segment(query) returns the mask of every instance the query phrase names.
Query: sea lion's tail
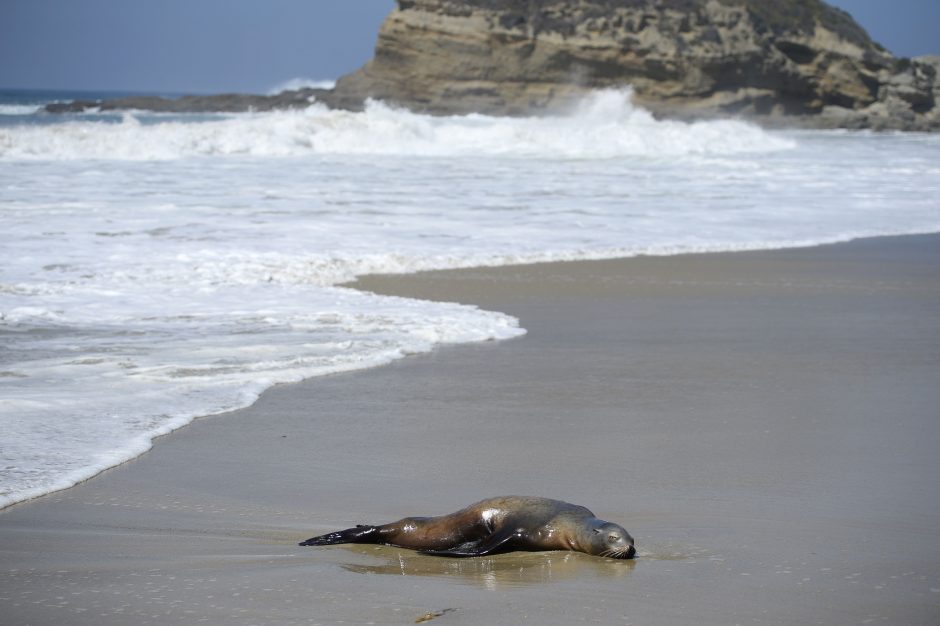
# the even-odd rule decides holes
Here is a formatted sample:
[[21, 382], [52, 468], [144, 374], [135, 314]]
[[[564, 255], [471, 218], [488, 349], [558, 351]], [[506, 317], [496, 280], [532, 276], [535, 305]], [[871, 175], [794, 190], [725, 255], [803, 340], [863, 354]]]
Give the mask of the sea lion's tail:
[[362, 525], [358, 525], [355, 527], [311, 538], [299, 543], [300, 546], [318, 546], [339, 544], [346, 543], [378, 543], [379, 539], [379, 530], [376, 526]]

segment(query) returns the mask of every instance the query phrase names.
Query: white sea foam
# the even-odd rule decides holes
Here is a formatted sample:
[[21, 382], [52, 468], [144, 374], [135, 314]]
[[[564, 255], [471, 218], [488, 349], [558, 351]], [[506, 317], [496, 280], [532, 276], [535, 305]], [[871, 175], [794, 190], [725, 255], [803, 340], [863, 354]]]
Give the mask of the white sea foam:
[[0, 104], [0, 115], [22, 116], [31, 115], [38, 112], [42, 107], [42, 105], [34, 104]]
[[336, 82], [335, 80], [313, 79], [298, 77], [284, 82], [274, 87], [267, 92], [267, 95], [276, 95], [286, 91], [294, 91], [307, 88], [324, 89], [334, 89]]
[[536, 118], [496, 118], [479, 115], [447, 117], [430, 117], [372, 102], [363, 113], [330, 110], [318, 104], [302, 111], [241, 115], [197, 124], [181, 121], [142, 124], [138, 116], [126, 114], [120, 124], [103, 125], [95, 121], [76, 121], [43, 128], [20, 127], [0, 129], [0, 160], [40, 159], [44, 160], [95, 159], [160, 160], [210, 155], [290, 156], [348, 154], [352, 155], [467, 156], [511, 156], [597, 159], [633, 156], [664, 158], [698, 154], [727, 155], [790, 149], [794, 142], [762, 131], [753, 125], [732, 121], [688, 123], [656, 120], [647, 112], [631, 104], [629, 90], [597, 92], [570, 115]]
[[869, 235], [940, 231], [940, 137], [925, 135], [813, 132], [771, 133], [740, 122], [662, 123], [629, 103], [628, 93], [598, 93], [569, 116], [548, 118], [427, 117], [372, 104], [365, 113], [331, 112], [317, 106], [301, 112], [177, 119], [137, 113], [116, 124], [92, 120], [0, 127], [0, 393], [4, 444], [0, 453], [0, 506], [63, 487], [143, 452], [153, 438], [202, 415], [244, 406], [271, 384], [380, 364], [445, 343], [508, 338], [523, 332], [512, 317], [467, 306], [378, 297], [335, 286], [360, 274], [536, 261], [779, 247], [828, 242]]
[[510, 317], [453, 304], [435, 304], [396, 298], [381, 298], [345, 289], [274, 285], [200, 287], [192, 290], [182, 279], [178, 285], [113, 288], [107, 294], [94, 287], [48, 289], [47, 309], [15, 306], [3, 314], [8, 349], [19, 355], [18, 362], [5, 364], [3, 422], [4, 434], [1, 506], [69, 485], [146, 451], [154, 438], [189, 422], [194, 417], [246, 406], [272, 384], [380, 365], [401, 357], [427, 351], [439, 344], [509, 338], [522, 332]]

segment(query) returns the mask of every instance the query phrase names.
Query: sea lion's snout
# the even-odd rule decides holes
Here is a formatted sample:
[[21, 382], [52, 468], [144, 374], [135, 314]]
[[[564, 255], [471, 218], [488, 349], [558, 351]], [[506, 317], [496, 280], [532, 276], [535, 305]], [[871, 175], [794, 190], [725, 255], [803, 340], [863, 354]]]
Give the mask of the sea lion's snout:
[[632, 536], [619, 525], [607, 522], [603, 522], [593, 529], [595, 539], [590, 553], [610, 558], [625, 559], [632, 559], [636, 553]]
[[634, 558], [636, 553], [636, 549], [634, 545], [632, 539], [629, 542], [619, 548], [614, 550], [611, 556], [621, 559], [630, 559]]

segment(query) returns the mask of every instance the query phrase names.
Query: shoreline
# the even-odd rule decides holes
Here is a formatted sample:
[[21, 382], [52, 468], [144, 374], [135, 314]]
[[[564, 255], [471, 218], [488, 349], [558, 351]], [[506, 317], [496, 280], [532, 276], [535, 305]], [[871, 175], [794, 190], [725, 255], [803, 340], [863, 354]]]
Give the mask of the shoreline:
[[[744, 246], [736, 249], [706, 250], [671, 252], [637, 253], [625, 256], [602, 256], [557, 260], [525, 261], [511, 264], [471, 266], [473, 267], [424, 270], [407, 274], [378, 274], [361, 276], [334, 286], [392, 296], [403, 296], [432, 301], [436, 299], [435, 293], [423, 292], [418, 295], [406, 295], [394, 289], [388, 290], [382, 288], [390, 282], [393, 286], [398, 278], [433, 276], [439, 273], [521, 269], [548, 267], [558, 264], [618, 262], [637, 259], [679, 258], [706, 255], [727, 255], [811, 249], [871, 240], [940, 236], [940, 232], [904, 232], [882, 235], [853, 237], [849, 239], [829, 242], [804, 244], [784, 244], [779, 247]], [[12, 507], [76, 487], [94, 479], [102, 474], [132, 462], [151, 451], [158, 441], [183, 429], [198, 420], [212, 418], [248, 409], [256, 403], [261, 395], [281, 386], [300, 384], [325, 376], [348, 375], [378, 367], [385, 367], [403, 358], [416, 356], [410, 354], [389, 362], [377, 365], [370, 365], [314, 376], [297, 381], [277, 382], [266, 388], [249, 404], [230, 409], [222, 409], [211, 413], [185, 418], [181, 425], [161, 427], [162, 432], [153, 436], [145, 450], [138, 452], [114, 465], [88, 471], [93, 472], [64, 487], [57, 487], [45, 492], [0, 505], [0, 513]], [[437, 344], [432, 350], [470, 345], [476, 342], [453, 344]], [[487, 308], [475, 300], [469, 301], [459, 300], [460, 304]], [[485, 341], [504, 341], [519, 338], [512, 337]], [[486, 299], [484, 293], [477, 293], [475, 299]], [[524, 334], [526, 328], [520, 324]]]
[[[428, 611], [458, 608], [444, 618], [461, 623], [517, 623], [524, 615], [554, 624], [581, 619], [646, 623], [762, 621], [769, 623], [844, 622], [879, 617], [909, 624], [937, 617], [938, 463], [932, 457], [940, 432], [930, 412], [939, 398], [940, 234], [868, 239], [811, 248], [551, 263], [360, 278], [351, 286], [380, 293], [465, 302], [514, 315], [530, 333], [516, 340], [447, 346], [385, 366], [270, 388], [251, 408], [195, 420], [177, 437], [162, 436], [151, 451], [80, 484], [0, 511], [6, 599], [11, 620], [125, 624], [127, 619], [298, 622], [315, 619], [408, 623]], [[455, 562], [388, 548], [296, 549], [295, 540], [334, 526], [445, 512], [498, 493], [526, 493], [570, 500], [623, 525], [637, 538], [641, 558], [624, 568], [566, 553], [512, 555]], [[420, 586], [402, 582], [401, 574], [421, 575]], [[351, 604], [350, 584], [363, 596]], [[105, 590], [124, 590], [109, 603]]]
[[[940, 232], [922, 232], [916, 231], [870, 236], [858, 236], [845, 240], [817, 243], [784, 243], [777, 247], [766, 247], [746, 245], [734, 249], [702, 250], [674, 252], [641, 252], [623, 256], [609, 256], [605, 254], [595, 257], [588, 256], [570, 259], [525, 261], [509, 264], [472, 266], [468, 267], [425, 270], [406, 274], [383, 274], [365, 275], [334, 286], [363, 291], [373, 291], [379, 295], [404, 296], [395, 290], [383, 291], [382, 286], [388, 281], [415, 276], [431, 276], [441, 272], [468, 272], [506, 269], [506, 270], [547, 267], [557, 264], [611, 262], [639, 259], [679, 258], [706, 255], [731, 255], [745, 253], [759, 253], [809, 249], [873, 240], [940, 236]], [[66, 486], [58, 487], [42, 493], [0, 505], [0, 513], [12, 507], [70, 489], [94, 479], [103, 473], [130, 463], [151, 451], [158, 441], [190, 425], [195, 421], [220, 416], [250, 408], [257, 400], [257, 396], [250, 404], [184, 418], [181, 425], [160, 427], [162, 432], [153, 436], [145, 450], [137, 452], [116, 464], [102, 468], [79, 472], [85, 476]], [[347, 375], [379, 367], [385, 367], [404, 357], [378, 365], [367, 365], [342, 371], [326, 373], [295, 381], [277, 382], [261, 391], [259, 397], [272, 389], [286, 385], [301, 384], [324, 376]], [[451, 344], [437, 344], [432, 350], [470, 345], [474, 342]], [[431, 301], [435, 301], [435, 294], [426, 292], [416, 296], [407, 296]], [[487, 308], [478, 302], [460, 300], [460, 304]], [[486, 299], [485, 294], [479, 293], [474, 297]], [[503, 341], [514, 338], [505, 338], [485, 341]], [[524, 334], [526, 328], [520, 325]]]

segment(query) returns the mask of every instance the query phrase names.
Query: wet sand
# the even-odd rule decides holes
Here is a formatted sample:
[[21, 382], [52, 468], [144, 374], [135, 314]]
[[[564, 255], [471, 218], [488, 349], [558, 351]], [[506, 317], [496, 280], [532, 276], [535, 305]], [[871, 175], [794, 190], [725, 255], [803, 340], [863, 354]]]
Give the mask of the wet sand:
[[[430, 612], [435, 624], [813, 624], [929, 624], [940, 618], [940, 235], [873, 239], [809, 249], [521, 266], [363, 279], [358, 286], [378, 292], [472, 303], [518, 316], [529, 334], [513, 341], [449, 347], [376, 369], [272, 389], [248, 410], [203, 419], [159, 441], [152, 452], [79, 486], [0, 512], [0, 621], [6, 624], [341, 623], [408, 624]], [[624, 563], [569, 553], [519, 553], [476, 559], [435, 558], [387, 547], [298, 548], [297, 540], [357, 523], [390, 521], [406, 515], [445, 513], [487, 496], [515, 493], [555, 497], [587, 506], [600, 516], [621, 523], [636, 537], [640, 558]]]

